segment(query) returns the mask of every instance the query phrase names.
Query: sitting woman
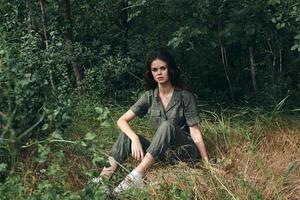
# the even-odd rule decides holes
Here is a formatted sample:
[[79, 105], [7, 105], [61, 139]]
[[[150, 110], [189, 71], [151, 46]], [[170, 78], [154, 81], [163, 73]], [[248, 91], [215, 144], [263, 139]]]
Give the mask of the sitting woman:
[[[199, 118], [197, 112], [195, 98], [186, 88], [185, 84], [180, 80], [179, 71], [173, 58], [165, 49], [158, 49], [151, 54], [147, 62], [146, 85], [147, 90], [135, 104], [124, 114], [120, 117], [117, 123], [122, 132], [115, 143], [112, 148], [111, 155], [108, 159], [111, 166], [103, 169], [100, 175], [100, 179], [105, 176], [110, 178], [116, 170], [119, 164], [124, 162], [130, 155], [135, 159], [140, 161], [139, 165], [113, 190], [117, 193], [133, 188], [140, 188], [145, 185], [143, 179], [146, 172], [153, 163], [162, 160], [167, 150], [171, 148], [183, 148], [185, 153], [176, 156], [183, 159], [187, 157], [197, 159], [201, 158], [208, 162], [208, 157], [201, 133], [198, 126]], [[137, 116], [141, 118], [148, 113], [155, 124], [155, 134], [150, 142], [142, 136], [135, 133], [128, 123]]]

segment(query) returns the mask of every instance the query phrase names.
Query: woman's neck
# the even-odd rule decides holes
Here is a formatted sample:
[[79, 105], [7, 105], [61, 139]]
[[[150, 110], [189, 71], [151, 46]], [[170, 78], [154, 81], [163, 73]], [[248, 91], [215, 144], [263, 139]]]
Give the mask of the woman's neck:
[[163, 95], [167, 95], [173, 92], [174, 88], [170, 82], [169, 82], [165, 84], [158, 84], [158, 86], [159, 94]]

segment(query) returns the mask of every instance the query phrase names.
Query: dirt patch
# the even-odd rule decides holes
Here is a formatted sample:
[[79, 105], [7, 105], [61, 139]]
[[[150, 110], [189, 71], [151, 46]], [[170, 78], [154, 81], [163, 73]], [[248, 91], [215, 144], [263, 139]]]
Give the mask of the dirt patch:
[[88, 169], [91, 170], [98, 171], [98, 169], [93, 169], [92, 163], [84, 156], [82, 155], [77, 155], [72, 152], [69, 150], [65, 152], [65, 157], [64, 162], [65, 162], [64, 166], [68, 167], [64, 169], [67, 172], [66, 181], [70, 187], [71, 191], [76, 191], [80, 190], [84, 188], [89, 179], [83, 172], [82, 166], [84, 166]]

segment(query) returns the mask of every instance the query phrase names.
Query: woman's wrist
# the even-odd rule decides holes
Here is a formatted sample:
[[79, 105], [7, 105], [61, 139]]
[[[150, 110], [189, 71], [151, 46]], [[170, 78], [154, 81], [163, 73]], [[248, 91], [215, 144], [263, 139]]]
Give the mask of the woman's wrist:
[[206, 156], [204, 157], [203, 158], [204, 162], [208, 162], [209, 164], [209, 160], [207, 156]]
[[203, 159], [203, 163], [206, 165], [210, 165], [210, 163], [208, 159]]
[[212, 165], [211, 164], [208, 159], [207, 160], [203, 160], [203, 164], [206, 169], [210, 169]]
[[134, 133], [133, 135], [132, 133], [132, 136], [130, 138], [132, 142], [135, 142], [139, 140], [139, 139], [138, 135]]

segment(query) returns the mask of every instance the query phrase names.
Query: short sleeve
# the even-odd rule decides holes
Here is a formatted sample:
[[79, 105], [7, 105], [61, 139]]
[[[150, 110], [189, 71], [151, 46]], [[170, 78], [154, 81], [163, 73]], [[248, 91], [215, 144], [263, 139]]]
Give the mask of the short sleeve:
[[147, 92], [149, 91], [145, 92], [135, 104], [130, 107], [131, 110], [140, 118], [141, 118], [147, 114], [149, 106], [149, 100], [148, 102], [149, 96], [149, 92]]
[[195, 98], [190, 92], [184, 91], [183, 94], [184, 111], [184, 115], [188, 126], [193, 126], [195, 124], [199, 123], [200, 120], [197, 112], [197, 108]]

